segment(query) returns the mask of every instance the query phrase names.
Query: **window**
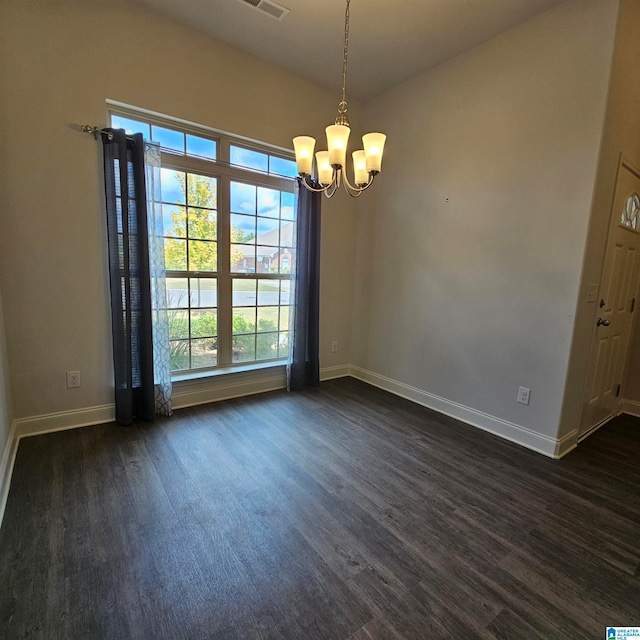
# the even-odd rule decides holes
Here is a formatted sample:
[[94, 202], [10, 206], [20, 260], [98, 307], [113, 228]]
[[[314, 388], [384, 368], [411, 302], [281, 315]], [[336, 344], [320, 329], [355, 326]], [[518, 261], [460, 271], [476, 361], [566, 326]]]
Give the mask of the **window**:
[[632, 193], [628, 197], [621, 215], [620, 224], [635, 231], [638, 231], [638, 218], [640, 210], [640, 198], [637, 193]]
[[160, 144], [162, 161], [162, 214], [167, 284], [167, 302], [170, 327], [171, 367], [176, 374], [249, 363], [280, 360], [288, 355], [291, 293], [290, 271], [295, 264], [295, 250], [293, 245], [295, 202], [293, 177], [298, 174], [291, 154], [247, 143], [228, 136], [128, 112], [111, 112], [111, 126], [125, 129], [128, 133], [141, 132], [145, 138]]

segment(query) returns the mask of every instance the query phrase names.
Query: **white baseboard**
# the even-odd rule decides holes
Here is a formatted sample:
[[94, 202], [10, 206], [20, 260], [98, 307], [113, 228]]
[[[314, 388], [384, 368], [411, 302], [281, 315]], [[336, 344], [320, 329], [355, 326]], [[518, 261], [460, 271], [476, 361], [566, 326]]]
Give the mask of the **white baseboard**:
[[324, 381], [343, 377], [347, 377], [351, 375], [351, 365], [338, 365], [340, 366], [326, 367], [320, 369], [320, 380]]
[[417, 388], [352, 365], [351, 370], [351, 376], [429, 408], [528, 448], [552, 458], [558, 458], [564, 455], [575, 446], [576, 434], [570, 434], [561, 440], [542, 435], [524, 427], [446, 399]]
[[[283, 368], [274, 373], [274, 369], [262, 371], [258, 370], [241, 374], [235, 374], [231, 377], [226, 378], [224, 383], [220, 377], [215, 384], [211, 383], [212, 378], [188, 381], [182, 383], [174, 384], [173, 397], [173, 408], [177, 409], [271, 391], [287, 388], [286, 369]], [[320, 380], [327, 380], [349, 376], [351, 369], [350, 365], [341, 365], [320, 369]]]
[[638, 417], [640, 417], [640, 402], [626, 399], [622, 399], [619, 404], [618, 409], [619, 413], [623, 413]]
[[[286, 374], [283, 369], [277, 373], [250, 372], [245, 374], [236, 374], [233, 378], [203, 379], [174, 384], [173, 405], [175, 409], [236, 397], [286, 388]], [[19, 439], [24, 437], [106, 423], [115, 421], [115, 406], [110, 404], [74, 410], [64, 411], [23, 418], [14, 420], [15, 437]]]
[[15, 419], [17, 438], [39, 435], [52, 432], [89, 426], [115, 421], [115, 405], [108, 404], [74, 410], [64, 411], [30, 417]]
[[269, 373], [250, 372], [223, 379], [219, 379], [212, 383], [213, 378], [190, 381], [174, 385], [173, 392], [173, 409], [179, 409], [244, 396], [287, 388], [286, 370], [282, 369], [274, 374], [272, 369]]
[[579, 439], [579, 433], [577, 429], [575, 429], [556, 441], [555, 455], [551, 456], [557, 459], [561, 458], [577, 447]]
[[0, 463], [0, 525], [3, 518], [8, 496], [12, 473], [18, 446], [18, 438], [16, 434], [16, 421], [14, 420], [10, 429]]

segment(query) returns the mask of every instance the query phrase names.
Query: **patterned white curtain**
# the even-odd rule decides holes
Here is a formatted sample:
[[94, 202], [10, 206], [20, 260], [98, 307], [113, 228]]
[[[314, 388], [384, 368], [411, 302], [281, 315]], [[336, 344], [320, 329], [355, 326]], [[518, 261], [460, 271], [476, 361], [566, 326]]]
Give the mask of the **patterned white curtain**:
[[172, 414], [172, 389], [170, 359], [169, 324], [167, 310], [167, 302], [163, 237], [164, 233], [161, 200], [161, 156], [159, 146], [146, 142], [145, 167], [146, 174], [149, 250], [153, 348], [155, 404], [155, 413], [168, 416]]

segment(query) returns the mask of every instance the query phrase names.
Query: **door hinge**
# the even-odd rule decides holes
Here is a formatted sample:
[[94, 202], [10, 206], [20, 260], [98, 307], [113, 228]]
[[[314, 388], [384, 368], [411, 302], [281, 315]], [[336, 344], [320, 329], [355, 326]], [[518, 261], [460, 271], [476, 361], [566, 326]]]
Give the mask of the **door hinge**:
[[636, 298], [633, 298], [631, 302], [630, 311], [630, 313], [633, 313], [635, 308]]
[[619, 384], [618, 383], [616, 390], [616, 397], [619, 397], [621, 389], [621, 385]]

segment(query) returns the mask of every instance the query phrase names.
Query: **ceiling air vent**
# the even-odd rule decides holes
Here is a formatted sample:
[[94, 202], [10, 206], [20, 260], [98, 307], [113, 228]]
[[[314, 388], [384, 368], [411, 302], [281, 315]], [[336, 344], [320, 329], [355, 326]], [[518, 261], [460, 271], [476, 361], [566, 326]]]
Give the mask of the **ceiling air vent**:
[[267, 15], [280, 21], [289, 13], [290, 10], [270, 0], [238, 0], [238, 1], [251, 6], [257, 10]]

